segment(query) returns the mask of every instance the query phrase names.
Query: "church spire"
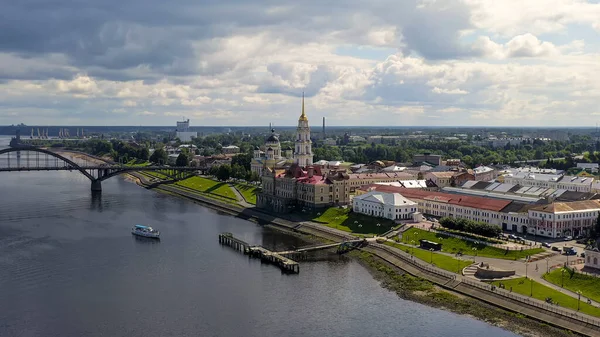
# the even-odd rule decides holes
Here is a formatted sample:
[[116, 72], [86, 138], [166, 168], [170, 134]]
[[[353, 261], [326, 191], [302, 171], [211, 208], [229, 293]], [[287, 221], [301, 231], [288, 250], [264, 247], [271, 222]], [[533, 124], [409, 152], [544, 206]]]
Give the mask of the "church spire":
[[304, 91], [302, 94], [302, 108], [301, 115], [299, 119], [299, 121], [308, 121], [306, 114], [305, 116], [304, 99]]

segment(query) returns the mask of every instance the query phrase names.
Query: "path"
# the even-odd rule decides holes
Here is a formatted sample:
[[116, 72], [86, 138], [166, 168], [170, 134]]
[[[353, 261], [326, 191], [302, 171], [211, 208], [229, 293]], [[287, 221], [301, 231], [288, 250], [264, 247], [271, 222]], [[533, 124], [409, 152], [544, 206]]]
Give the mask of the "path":
[[256, 206], [247, 202], [246, 200], [240, 192], [233, 184], [229, 183], [228, 184], [228, 185], [232, 190], [236, 196], [238, 203], [242, 206], [246, 208], [253, 208]]
[[[552, 270], [552, 266], [561, 265], [566, 261], [566, 257], [558, 254], [549, 258], [526, 264], [526, 263], [520, 260], [507, 260], [494, 258], [463, 255], [460, 259], [467, 260], [472, 259], [478, 264], [482, 262], [498, 269], [509, 270], [515, 270], [517, 276], [522, 277], [526, 276], [541, 284], [574, 298], [579, 298], [578, 294], [549, 282], [542, 277], [546, 272], [547, 268]], [[439, 251], [435, 254], [440, 254], [455, 258], [456, 258], [456, 255], [447, 252]], [[600, 308], [600, 303], [590, 299], [592, 305]], [[588, 298], [582, 295], [581, 299], [584, 303]], [[388, 238], [387, 241], [396, 242]], [[413, 247], [411, 245], [404, 243], [402, 244]], [[419, 248], [416, 244], [414, 247]]]

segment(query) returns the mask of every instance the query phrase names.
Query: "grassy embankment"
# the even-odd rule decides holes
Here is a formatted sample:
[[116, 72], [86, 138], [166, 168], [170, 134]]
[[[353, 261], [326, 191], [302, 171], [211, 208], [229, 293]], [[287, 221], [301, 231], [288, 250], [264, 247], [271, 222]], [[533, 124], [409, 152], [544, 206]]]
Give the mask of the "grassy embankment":
[[551, 337], [573, 336], [567, 331], [558, 329], [525, 317], [519, 314], [512, 313], [473, 299], [469, 297], [458, 296], [441, 289], [424, 279], [407, 274], [367, 252], [360, 252], [356, 251], [348, 254], [358, 257], [361, 264], [365, 266], [377, 280], [381, 282], [382, 286], [397, 293], [401, 298], [425, 304], [430, 306], [447, 310], [460, 314], [468, 315], [491, 324], [510, 330], [525, 336], [531, 336], [535, 335]]
[[474, 242], [447, 236], [441, 233], [431, 232], [419, 229], [410, 229], [403, 234], [402, 238], [402, 242], [409, 244], [418, 244], [421, 239], [437, 242], [442, 244], [442, 251], [454, 254], [461, 251], [463, 255], [489, 257], [494, 258], [512, 260], [516, 260], [545, 251], [540, 248], [522, 250], [507, 250], [482, 244], [478, 244]]
[[383, 244], [400, 249], [414, 256], [419, 259], [445, 270], [456, 273], [460, 273], [462, 269], [474, 263], [474, 260], [464, 259], [459, 259], [446, 255], [425, 250], [418, 247], [413, 247], [399, 243], [390, 242], [388, 241]]
[[[238, 204], [236, 195], [226, 183], [216, 181], [201, 177], [194, 176], [177, 182], [170, 185], [172, 187], [195, 193], [210, 198], [232, 204]], [[148, 171], [148, 172], [142, 171], [138, 173], [150, 178], [156, 178], [164, 180], [170, 180], [171, 178], [159, 172]], [[132, 160], [125, 165], [137, 167], [150, 165], [150, 162], [143, 162]]]
[[[507, 290], [512, 287], [512, 291], [527, 296], [531, 296], [533, 293], [532, 297], [544, 301], [547, 297], [551, 298], [553, 302], [562, 307], [569, 308], [575, 310], [578, 308], [578, 299], [562, 293], [552, 288], [548, 287], [530, 279], [520, 278], [515, 279], [495, 281], [491, 283], [497, 286], [502, 282]], [[579, 303], [580, 307], [580, 311], [587, 314], [600, 317], [600, 308], [597, 308], [586, 303], [584, 299]]]
[[348, 232], [360, 234], [381, 234], [390, 230], [396, 224], [391, 220], [382, 218], [378, 218], [352, 212], [350, 210], [336, 207], [332, 207], [317, 215], [310, 220], [323, 224], [329, 227], [339, 229]]
[[[561, 286], [573, 292], [581, 291], [582, 298], [589, 298], [600, 303], [600, 278], [579, 273], [572, 273], [562, 268], [559, 268], [551, 271], [543, 276], [545, 280], [556, 285]], [[563, 274], [562, 270], [565, 270], [564, 275]]]
[[246, 184], [242, 183], [233, 183], [233, 185], [242, 195], [246, 201], [247, 202], [254, 205], [256, 204], [256, 201], [258, 190], [256, 186]]
[[238, 204], [237, 199], [235, 194], [227, 183], [215, 181], [210, 179], [195, 176], [195, 177], [188, 178], [177, 182], [171, 186], [185, 189], [201, 195], [207, 197], [233, 204]]

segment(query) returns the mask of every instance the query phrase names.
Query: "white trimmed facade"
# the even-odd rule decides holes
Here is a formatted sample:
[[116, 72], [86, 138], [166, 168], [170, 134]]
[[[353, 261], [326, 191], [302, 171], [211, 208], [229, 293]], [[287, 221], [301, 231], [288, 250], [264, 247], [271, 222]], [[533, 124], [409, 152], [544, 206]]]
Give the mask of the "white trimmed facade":
[[414, 202], [404, 197], [398, 193], [391, 193], [372, 191], [353, 198], [353, 211], [357, 213], [394, 220], [408, 220], [413, 218], [413, 213], [417, 212], [417, 203]]

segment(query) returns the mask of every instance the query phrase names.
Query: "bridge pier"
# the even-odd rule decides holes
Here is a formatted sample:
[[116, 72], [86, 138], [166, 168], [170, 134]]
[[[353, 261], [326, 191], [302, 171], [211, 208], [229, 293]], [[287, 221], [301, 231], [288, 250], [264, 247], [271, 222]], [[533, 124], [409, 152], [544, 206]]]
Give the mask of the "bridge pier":
[[91, 183], [91, 191], [95, 192], [99, 192], [102, 191], [101, 182], [100, 180], [93, 180]]

